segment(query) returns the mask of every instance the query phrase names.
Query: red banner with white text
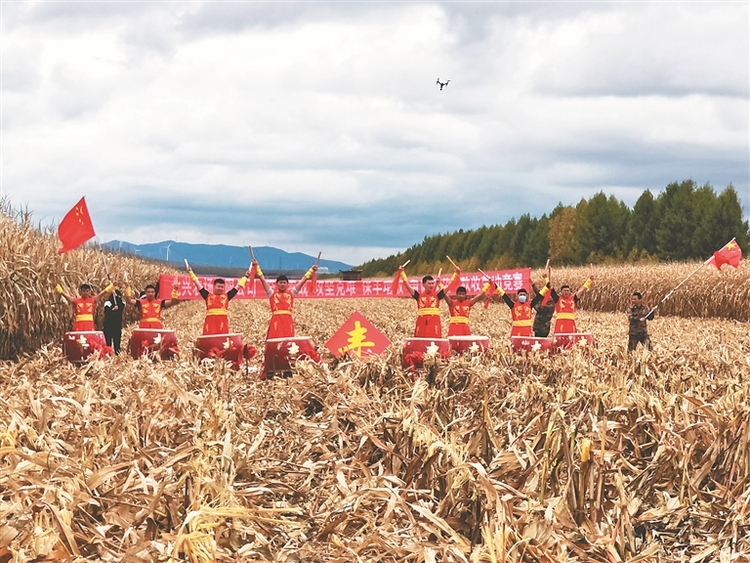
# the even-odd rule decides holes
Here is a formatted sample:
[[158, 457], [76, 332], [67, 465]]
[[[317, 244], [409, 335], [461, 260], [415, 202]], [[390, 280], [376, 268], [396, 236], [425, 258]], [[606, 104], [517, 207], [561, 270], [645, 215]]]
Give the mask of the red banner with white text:
[[[384, 279], [368, 279], [353, 281], [346, 281], [334, 279], [319, 279], [312, 295], [310, 292], [311, 284], [305, 284], [297, 295], [298, 298], [367, 298], [408, 296], [402, 283], [398, 295], [391, 294], [392, 279]], [[500, 287], [506, 292], [513, 293], [522, 288], [530, 290], [531, 280], [531, 268], [491, 271], [485, 272]], [[200, 295], [190, 277], [186, 274], [177, 276], [173, 275], [161, 275], [159, 281], [160, 299], [170, 299], [173, 284], [178, 286], [178, 298], [182, 300], [199, 299]], [[487, 280], [479, 272], [465, 273], [461, 275], [461, 285], [466, 288], [469, 295], [478, 294]], [[243, 288], [238, 288], [237, 299], [265, 299], [267, 296], [259, 279], [255, 279], [253, 283], [249, 283]], [[211, 293], [214, 276], [198, 276], [200, 282]], [[409, 277], [409, 283], [415, 289], [421, 290], [421, 276], [417, 277]], [[239, 278], [224, 278], [227, 291], [235, 286]], [[439, 277], [445, 286], [449, 285], [451, 274]], [[290, 280], [290, 287], [294, 287], [296, 280]], [[272, 288], [275, 284], [275, 280], [268, 280]]]

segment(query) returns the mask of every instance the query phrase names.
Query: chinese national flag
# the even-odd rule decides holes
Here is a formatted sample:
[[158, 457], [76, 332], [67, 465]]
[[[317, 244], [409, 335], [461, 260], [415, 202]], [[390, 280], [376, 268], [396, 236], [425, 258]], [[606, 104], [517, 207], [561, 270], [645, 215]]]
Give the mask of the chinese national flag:
[[735, 239], [733, 239], [718, 251], [714, 252], [713, 257], [708, 261], [712, 262], [720, 271], [722, 264], [728, 264], [736, 269], [739, 265], [742, 258], [742, 252]]
[[348, 353], [353, 353], [360, 357], [378, 355], [382, 353], [392, 342], [383, 334], [366, 318], [360, 312], [354, 312], [328, 341], [325, 346], [332, 354], [338, 358]]
[[82, 197], [80, 201], [67, 213], [60, 223], [58, 229], [58, 237], [63, 245], [58, 251], [58, 255], [67, 252], [76, 248], [95, 236], [94, 228], [85, 201], [85, 197]]

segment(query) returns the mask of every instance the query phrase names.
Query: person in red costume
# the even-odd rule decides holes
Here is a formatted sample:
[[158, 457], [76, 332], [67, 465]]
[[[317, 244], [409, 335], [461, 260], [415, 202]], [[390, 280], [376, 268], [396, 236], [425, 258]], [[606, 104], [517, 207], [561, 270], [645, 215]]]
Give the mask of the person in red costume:
[[450, 321], [448, 331], [448, 336], [472, 335], [469, 323], [469, 315], [471, 307], [486, 296], [486, 292], [489, 286], [485, 285], [481, 292], [469, 300], [467, 297], [467, 291], [465, 287], [461, 286], [456, 289], [456, 299], [451, 298], [446, 292], [445, 300], [448, 305], [450, 314]]
[[554, 334], [577, 333], [576, 320], [576, 316], [577, 306], [583, 293], [591, 287], [594, 276], [592, 267], [592, 273], [580, 288], [574, 294], [569, 285], [562, 285], [559, 294], [553, 289], [551, 289], [551, 297], [555, 304], [556, 319], [554, 329]]
[[79, 288], [80, 297], [65, 294], [61, 286], [56, 284], [55, 291], [69, 302], [75, 306], [75, 318], [72, 331], [96, 331], [94, 321], [94, 308], [96, 300], [105, 295], [114, 291], [114, 286], [110, 283], [103, 291], [96, 295], [93, 295], [93, 288], [88, 284], [84, 283]]
[[445, 298], [445, 292], [441, 285], [436, 288], [436, 282], [432, 276], [428, 275], [422, 278], [423, 291], [421, 292], [414, 290], [409, 283], [408, 278], [401, 267], [401, 274], [400, 275], [408, 292], [417, 302], [418, 311], [414, 334], [414, 337], [425, 338], [442, 338], [442, 327], [439, 307], [440, 301]]
[[178, 289], [177, 285], [173, 286], [171, 299], [165, 300], [160, 300], [156, 299], [156, 287], [150, 284], [145, 287], [145, 296], [138, 299], [134, 299], [130, 286], [126, 287], [125, 294], [127, 304], [131, 305], [140, 310], [140, 317], [139, 328], [162, 329], [163, 325], [161, 321], [161, 314], [163, 309], [170, 307], [178, 303]]
[[294, 287], [290, 288], [287, 276], [281, 275], [277, 276], [275, 289], [270, 286], [257, 262], [253, 261], [252, 266], [255, 270], [255, 273], [260, 280], [270, 300], [271, 316], [267, 333], [267, 339], [274, 338], [287, 338], [295, 336], [295, 330], [292, 312], [295, 297], [307, 281], [311, 279], [317, 270], [317, 265], [312, 266], [297, 283]]
[[237, 285], [225, 293], [225, 280], [221, 278], [216, 278], [213, 282], [213, 292], [210, 293], [205, 289], [192, 269], [188, 265], [187, 270], [190, 276], [203, 299], [206, 301], [206, 317], [204, 322], [202, 335], [221, 334], [225, 334], [229, 333], [228, 309], [230, 300], [235, 297], [241, 287], [246, 284], [250, 271], [238, 281]]

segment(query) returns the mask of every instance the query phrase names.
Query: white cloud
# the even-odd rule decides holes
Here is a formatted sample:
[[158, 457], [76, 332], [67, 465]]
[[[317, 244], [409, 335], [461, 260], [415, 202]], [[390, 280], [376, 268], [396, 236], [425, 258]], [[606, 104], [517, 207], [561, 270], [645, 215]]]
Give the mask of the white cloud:
[[[101, 240], [124, 238], [137, 242], [166, 239], [227, 243], [245, 237], [290, 250], [324, 248], [332, 259], [349, 260], [413, 245], [426, 235], [549, 212], [559, 200], [570, 204], [603, 189], [633, 203], [643, 189], [657, 190], [674, 180], [712, 181], [720, 189], [731, 181], [746, 199], [749, 185], [748, 6], [736, 3], [495, 4], [125, 3], [9, 4], [3, 13], [3, 190], [44, 218], [59, 218], [83, 194], [87, 194]], [[441, 93], [434, 82], [438, 76], [452, 81]]]

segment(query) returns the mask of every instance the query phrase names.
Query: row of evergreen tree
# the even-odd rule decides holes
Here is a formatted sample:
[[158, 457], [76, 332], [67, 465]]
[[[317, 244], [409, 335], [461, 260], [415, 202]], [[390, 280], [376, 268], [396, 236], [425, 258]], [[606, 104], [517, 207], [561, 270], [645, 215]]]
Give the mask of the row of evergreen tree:
[[575, 206], [558, 205], [549, 215], [533, 218], [526, 214], [503, 225], [484, 226], [479, 229], [427, 236], [422, 242], [411, 247], [401, 254], [367, 262], [361, 267], [365, 277], [390, 274], [409, 258], [411, 271], [429, 271], [446, 263], [446, 255], [462, 263], [463, 268], [502, 269], [524, 266], [542, 267], [549, 257], [552, 265], [577, 265], [593, 263], [648, 260], [655, 261], [670, 261], [706, 258], [734, 237], [746, 254], [750, 237], [748, 222], [743, 220], [742, 207], [736, 191], [731, 184], [718, 195], [710, 183], [699, 187], [692, 179], [671, 183], [655, 198], [650, 190], [645, 190], [631, 210], [624, 202], [601, 192], [587, 200], [583, 199]]

